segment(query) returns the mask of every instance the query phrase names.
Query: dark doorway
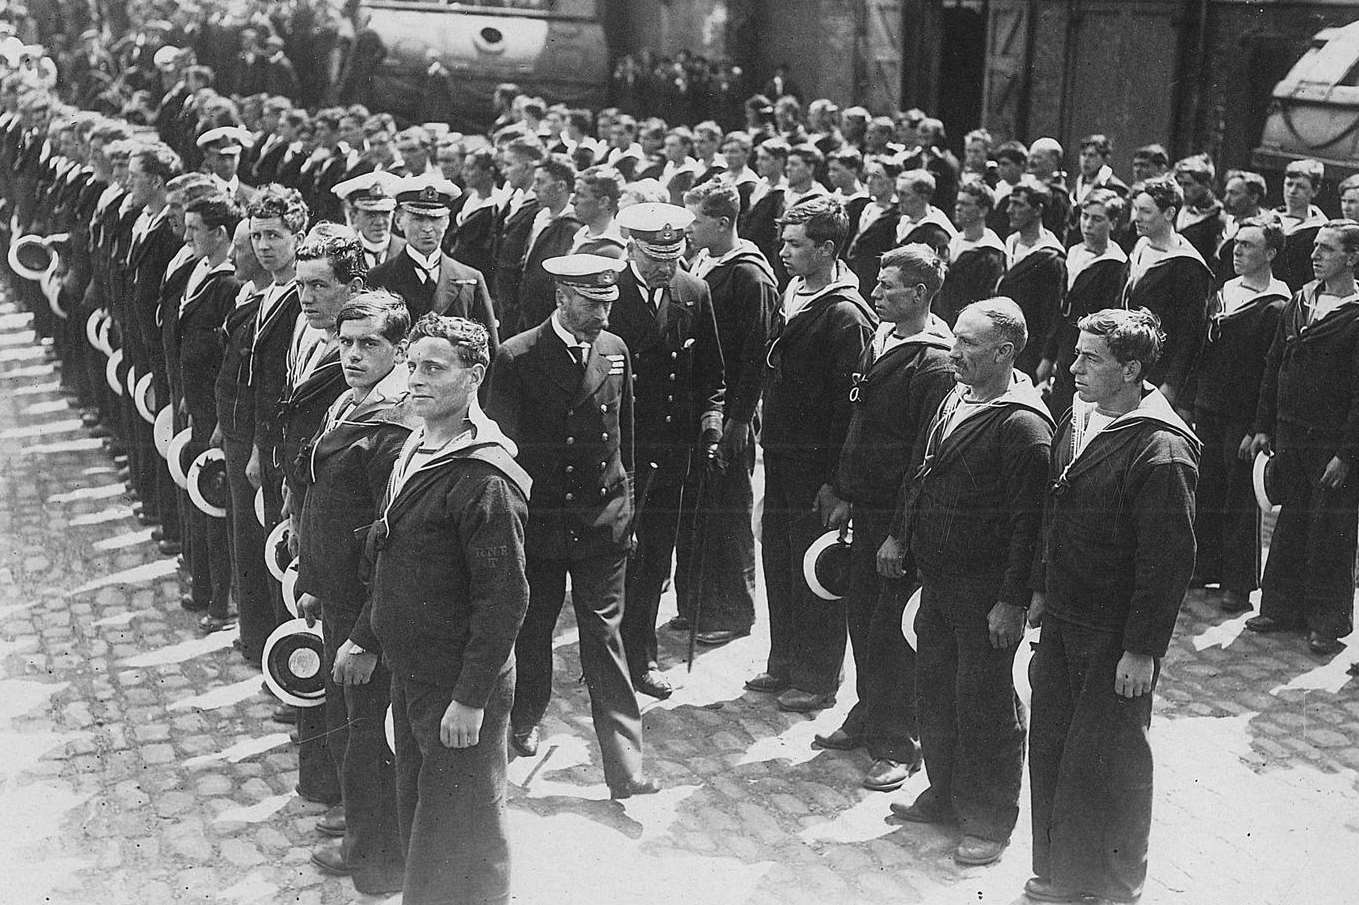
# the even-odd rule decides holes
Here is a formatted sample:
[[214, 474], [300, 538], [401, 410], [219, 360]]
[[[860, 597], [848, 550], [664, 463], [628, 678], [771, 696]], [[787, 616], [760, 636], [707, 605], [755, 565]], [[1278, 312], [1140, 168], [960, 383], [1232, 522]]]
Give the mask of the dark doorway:
[[979, 126], [982, 118], [986, 49], [984, 2], [956, 2], [945, 4], [940, 11], [940, 60], [936, 110], [926, 111], [941, 119], [945, 125], [949, 148], [961, 158], [965, 133]]

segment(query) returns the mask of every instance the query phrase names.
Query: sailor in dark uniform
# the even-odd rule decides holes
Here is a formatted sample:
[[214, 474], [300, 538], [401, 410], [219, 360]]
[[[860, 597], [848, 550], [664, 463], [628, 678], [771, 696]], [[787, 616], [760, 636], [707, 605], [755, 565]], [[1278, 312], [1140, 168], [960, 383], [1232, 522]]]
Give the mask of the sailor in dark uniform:
[[670, 575], [682, 489], [691, 468], [706, 467], [721, 437], [725, 388], [723, 359], [708, 283], [677, 268], [685, 243], [685, 231], [695, 217], [688, 210], [667, 204], [645, 203], [624, 208], [617, 221], [629, 238], [629, 266], [618, 279], [620, 296], [611, 316], [612, 326], [630, 350], [634, 375], [638, 473], [636, 545], [629, 559], [622, 633], [637, 692], [664, 699], [673, 691], [658, 667], [655, 627], [663, 584]]
[[626, 344], [604, 329], [618, 294], [617, 284], [624, 262], [595, 255], [572, 255], [548, 260], [543, 264], [558, 280], [557, 309], [539, 326], [508, 339], [496, 356], [487, 412], [518, 447], [518, 463], [533, 477], [525, 547], [530, 596], [527, 614], [515, 645], [518, 673], [511, 722], [511, 745], [522, 756], [534, 756], [539, 745], [539, 726], [551, 697], [552, 638], [570, 574], [573, 606], [580, 635], [580, 657], [607, 784], [614, 799], [657, 792], [660, 787], [642, 774], [642, 724], [620, 632], [627, 554], [632, 534], [633, 412], [632, 369]]

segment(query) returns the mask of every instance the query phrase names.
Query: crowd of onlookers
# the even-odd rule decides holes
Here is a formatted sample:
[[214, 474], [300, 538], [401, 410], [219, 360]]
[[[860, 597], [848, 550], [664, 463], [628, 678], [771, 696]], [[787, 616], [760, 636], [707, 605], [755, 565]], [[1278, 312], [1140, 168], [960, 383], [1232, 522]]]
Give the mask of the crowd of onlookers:
[[[672, 694], [656, 638], [660, 589], [673, 577], [680, 613], [666, 625], [703, 649], [748, 635], [756, 616], [753, 451], [765, 452], [760, 543], [771, 644], [767, 669], [746, 684], [785, 711], [814, 712], [835, 703], [847, 641], [857, 666], [856, 707], [820, 747], [871, 751], [866, 787], [893, 791], [928, 762], [931, 790], [897, 812], [908, 821], [960, 824], [962, 864], [998, 860], [1015, 824], [1026, 725], [1009, 673], [1026, 623], [1044, 625], [1035, 664], [1032, 751], [1036, 875], [1026, 893], [1036, 901], [1135, 901], [1144, 879], [1150, 794], [1111, 795], [1150, 768], [1149, 697], [1186, 587], [1215, 585], [1224, 612], [1245, 613], [1262, 589], [1254, 632], [1302, 631], [1313, 653], [1333, 657], [1351, 630], [1359, 453], [1359, 178], [1339, 184], [1340, 218], [1315, 206], [1327, 174], [1316, 160], [1289, 164], [1277, 208], [1263, 176], [1149, 145], [1123, 156], [1099, 133], [1069, 149], [1047, 136], [1026, 144], [972, 130], [955, 156], [941, 121], [917, 109], [885, 115], [802, 96], [783, 66], [753, 95], [738, 70], [695, 57], [621, 59], [608, 109], [571, 108], [502, 84], [485, 133], [398, 122], [365, 92], [374, 54], [322, 3], [180, 6], [158, 21], [135, 3], [124, 37], [70, 14], [74, 47], [36, 46], [25, 16], [0, 41], [0, 180], [12, 248], [56, 256], [39, 278], [11, 281], [62, 366], [62, 386], [117, 455], [162, 553], [185, 557], [187, 608], [205, 633], [240, 625], [240, 653], [258, 666], [290, 600], [309, 619], [352, 604], [339, 637], [327, 622], [327, 707], [279, 709], [301, 728], [299, 792], [333, 804], [343, 787], [324, 737], [388, 700], [351, 698], [374, 675], [382, 614], [371, 616], [357, 562], [393, 556], [382, 495], [368, 502], [369, 541], [317, 546], [318, 449], [335, 443], [373, 392], [389, 394], [383, 429], [412, 421], [395, 355], [422, 343], [411, 378], [447, 343], [471, 378], [461, 386], [471, 431], [499, 431], [532, 483], [522, 561], [528, 597], [512, 625], [519, 672], [515, 701], [499, 714], [502, 743], [533, 757], [551, 686], [551, 634], [569, 570], [606, 778], [615, 798], [657, 791], [642, 773], [638, 695]], [[551, 419], [527, 414], [550, 397], [527, 362], [541, 344], [556, 344], [558, 377], [581, 387]], [[185, 490], [181, 465], [219, 448], [224, 465], [222, 515]], [[392, 850], [368, 873], [344, 850], [318, 854], [318, 866], [378, 888], [400, 883]], [[832, 593], [805, 552], [852, 526], [849, 563]], [[342, 837], [384, 807], [348, 794], [319, 829]], [[1282, 502], [1266, 569], [1260, 572], [1260, 506]], [[351, 320], [388, 355], [380, 375], [346, 330]], [[270, 557], [299, 561], [296, 591], [264, 566]], [[918, 588], [915, 649], [902, 636], [902, 614]], [[400, 428], [417, 442], [439, 422], [426, 400], [423, 426]], [[445, 747], [465, 747], [467, 724], [453, 720]], [[373, 757], [371, 726], [344, 737]], [[401, 452], [407, 465], [441, 455], [414, 445]], [[1258, 492], [1251, 476], [1256, 458], [1272, 476]]]

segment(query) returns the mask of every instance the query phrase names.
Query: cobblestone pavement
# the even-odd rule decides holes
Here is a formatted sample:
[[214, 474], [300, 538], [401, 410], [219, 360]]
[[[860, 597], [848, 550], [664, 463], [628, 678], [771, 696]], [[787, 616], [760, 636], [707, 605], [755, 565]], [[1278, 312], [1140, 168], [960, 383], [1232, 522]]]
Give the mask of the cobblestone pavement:
[[[378, 903], [340, 880], [323, 878], [308, 864], [319, 808], [294, 797], [295, 755], [254, 670], [230, 650], [230, 633], [201, 638], [179, 605], [174, 560], [158, 558], [98, 442], [84, 435], [23, 315], [0, 305], [0, 903], [98, 905], [182, 903]], [[539, 757], [511, 764], [511, 832], [515, 847], [515, 903], [688, 905], [1015, 902], [1029, 866], [1027, 807], [1006, 858], [992, 868], [957, 868], [950, 856], [955, 839], [934, 828], [900, 825], [887, 819], [889, 800], [912, 797], [926, 785], [921, 775], [893, 796], [858, 787], [867, 755], [811, 750], [812, 734], [837, 726], [852, 696], [814, 719], [777, 712], [770, 699], [741, 689], [767, 647], [761, 624], [752, 637], [702, 655], [692, 675], [685, 674], [679, 637], [664, 639], [667, 673], [681, 687], [671, 700], [645, 708], [649, 770], [666, 784], [661, 794], [620, 804], [607, 799], [578, 670], [573, 629], [564, 621], [558, 637], [558, 688]], [[1300, 637], [1256, 637], [1198, 593], [1187, 602], [1161, 679], [1153, 735], [1158, 762], [1156, 811], [1146, 903], [1343, 905], [1359, 901], [1359, 685], [1344, 674], [1351, 653], [1323, 663], [1308, 654]]]

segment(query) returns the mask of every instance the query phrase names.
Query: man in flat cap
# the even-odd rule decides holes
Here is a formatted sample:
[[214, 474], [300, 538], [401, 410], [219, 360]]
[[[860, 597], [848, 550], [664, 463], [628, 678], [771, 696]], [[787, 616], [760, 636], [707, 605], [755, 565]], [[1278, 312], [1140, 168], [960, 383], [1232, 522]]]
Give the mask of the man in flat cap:
[[204, 156], [204, 163], [209, 172], [218, 183], [222, 191], [242, 206], [248, 205], [259, 191], [242, 183], [238, 175], [242, 151], [247, 146], [253, 144], [254, 136], [244, 128], [235, 126], [224, 126], [205, 131], [197, 140], [196, 144]]
[[402, 178], [386, 171], [374, 171], [337, 184], [331, 191], [344, 202], [347, 219], [361, 238], [368, 267], [371, 270], [397, 256], [406, 245], [405, 240], [394, 233], [392, 228], [396, 203], [396, 194]]
[[636, 691], [662, 699], [670, 696], [672, 688], [659, 668], [655, 629], [662, 587], [669, 575], [675, 545], [682, 488], [691, 468], [707, 467], [721, 437], [725, 388], [724, 365], [708, 283], [677, 268], [685, 246], [685, 233], [695, 217], [688, 209], [664, 203], [643, 203], [624, 208], [617, 220], [628, 239], [628, 266], [619, 277], [619, 297], [611, 323], [630, 351], [635, 384], [637, 453], [637, 543], [629, 559], [622, 633]]
[[659, 786], [642, 774], [642, 725], [620, 633], [627, 554], [632, 535], [633, 411], [632, 369], [625, 343], [606, 331], [624, 261], [579, 253], [550, 259], [543, 264], [556, 280], [556, 308], [541, 325], [508, 339], [495, 358], [487, 410], [518, 447], [518, 461], [533, 479], [525, 547], [530, 596], [528, 610], [515, 646], [518, 672], [509, 739], [516, 752], [529, 758], [538, 752], [540, 723], [550, 701], [553, 657], [552, 638], [570, 574], [573, 606], [580, 635], [580, 656], [608, 787], [614, 799], [657, 792]]
[[462, 192], [456, 185], [441, 176], [428, 175], [403, 177], [395, 187], [401, 228], [406, 238], [406, 248], [369, 272], [369, 286], [395, 292], [405, 301], [414, 321], [431, 310], [440, 315], [463, 317], [477, 321], [488, 329], [492, 352], [497, 348], [499, 335], [493, 306], [483, 275], [442, 252], [442, 242], [449, 225], [452, 206]]

